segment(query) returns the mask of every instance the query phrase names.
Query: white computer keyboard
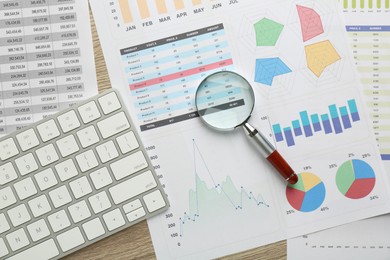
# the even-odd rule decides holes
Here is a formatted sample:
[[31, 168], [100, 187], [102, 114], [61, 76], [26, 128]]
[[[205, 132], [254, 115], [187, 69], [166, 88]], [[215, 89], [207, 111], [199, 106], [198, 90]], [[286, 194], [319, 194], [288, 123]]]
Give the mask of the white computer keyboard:
[[42, 259], [59, 258], [86, 246], [167, 209], [169, 205], [162, 187], [157, 178], [152, 165], [121, 99], [118, 92], [111, 90], [54, 115], [5, 137], [0, 139], [0, 259]]

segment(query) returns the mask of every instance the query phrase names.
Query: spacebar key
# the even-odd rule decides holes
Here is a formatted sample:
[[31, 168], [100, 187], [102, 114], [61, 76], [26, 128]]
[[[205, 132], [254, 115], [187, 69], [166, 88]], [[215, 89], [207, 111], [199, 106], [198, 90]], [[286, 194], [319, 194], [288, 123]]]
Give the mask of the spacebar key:
[[7, 258], [13, 260], [38, 259], [49, 259], [59, 255], [59, 252], [57, 247], [53, 239], [50, 239], [40, 244], [34, 246], [20, 253], [9, 258]]
[[115, 204], [118, 204], [151, 189], [157, 186], [157, 184], [150, 170], [145, 172], [123, 182], [109, 189], [111, 195]]

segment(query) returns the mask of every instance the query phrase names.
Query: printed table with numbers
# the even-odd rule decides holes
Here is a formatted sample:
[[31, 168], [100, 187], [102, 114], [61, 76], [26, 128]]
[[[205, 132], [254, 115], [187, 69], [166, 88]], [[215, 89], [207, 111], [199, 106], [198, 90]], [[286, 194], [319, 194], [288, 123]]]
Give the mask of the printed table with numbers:
[[[8, 134], [59, 110], [66, 108], [75, 103], [97, 93], [95, 77], [95, 68], [89, 64], [93, 60], [92, 45], [87, 17], [82, 13], [83, 9], [89, 10], [86, 2], [73, 0], [65, 1], [61, 0], [29, 1], [19, 0], [7, 1], [1, 0], [0, 6], [0, 135]], [[87, 78], [92, 83], [88, 87], [83, 83]]]

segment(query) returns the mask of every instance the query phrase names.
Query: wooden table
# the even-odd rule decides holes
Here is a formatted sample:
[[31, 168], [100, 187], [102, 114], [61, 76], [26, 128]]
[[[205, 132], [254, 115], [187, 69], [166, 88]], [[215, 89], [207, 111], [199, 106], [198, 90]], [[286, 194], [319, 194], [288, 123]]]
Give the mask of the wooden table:
[[[143, 221], [138, 224], [113, 235], [107, 238], [93, 244], [66, 257], [65, 259], [156, 259], [148, 227], [146, 221]], [[286, 259], [286, 241], [282, 241], [280, 242], [224, 257], [220, 259]], [[91, 23], [97, 76], [99, 91], [110, 88], [110, 82], [103, 55], [92, 14], [91, 17]]]

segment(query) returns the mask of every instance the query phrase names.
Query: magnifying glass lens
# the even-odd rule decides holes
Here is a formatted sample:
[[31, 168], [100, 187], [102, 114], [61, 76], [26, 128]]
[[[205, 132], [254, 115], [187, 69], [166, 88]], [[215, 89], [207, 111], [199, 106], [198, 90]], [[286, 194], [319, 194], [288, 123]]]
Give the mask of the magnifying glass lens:
[[254, 107], [254, 94], [251, 86], [243, 77], [233, 72], [222, 71], [210, 75], [203, 80], [199, 86], [196, 93], [195, 101], [200, 117], [210, 126], [219, 130], [231, 130], [247, 121]]
[[255, 98], [253, 90], [249, 83], [242, 77], [234, 72], [222, 71], [210, 75], [202, 81], [197, 90], [195, 97], [195, 102], [200, 118], [210, 126], [218, 130], [232, 130], [239, 126], [243, 125], [249, 137], [255, 141], [261, 149], [261, 152], [267, 159], [277, 170], [284, 179], [291, 184], [295, 184], [298, 180], [298, 176], [263, 134], [258, 131], [247, 122], [253, 110]]

